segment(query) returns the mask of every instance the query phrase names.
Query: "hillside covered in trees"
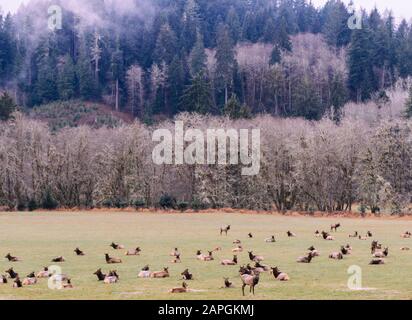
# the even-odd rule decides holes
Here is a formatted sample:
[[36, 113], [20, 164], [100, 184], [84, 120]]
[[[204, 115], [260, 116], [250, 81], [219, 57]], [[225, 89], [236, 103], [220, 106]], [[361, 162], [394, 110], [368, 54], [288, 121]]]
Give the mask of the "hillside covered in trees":
[[63, 8], [63, 29], [52, 31], [47, 28], [49, 2], [34, 0], [13, 15], [5, 14], [0, 17], [0, 88], [12, 93], [18, 105], [30, 108], [60, 100], [64, 101], [73, 99], [105, 103], [117, 111], [127, 112], [145, 121], [157, 116], [170, 117], [183, 111], [217, 115], [226, 113], [235, 118], [265, 112], [277, 116], [295, 116], [316, 120], [332, 110], [336, 116], [347, 101], [387, 100], [386, 90], [412, 74], [412, 26], [404, 20], [396, 24], [392, 13], [362, 12], [362, 28], [353, 30], [348, 27], [348, 20], [353, 13], [339, 0], [330, 0], [321, 9], [304, 0], [137, 0], [115, 1], [100, 0], [52, 1]]

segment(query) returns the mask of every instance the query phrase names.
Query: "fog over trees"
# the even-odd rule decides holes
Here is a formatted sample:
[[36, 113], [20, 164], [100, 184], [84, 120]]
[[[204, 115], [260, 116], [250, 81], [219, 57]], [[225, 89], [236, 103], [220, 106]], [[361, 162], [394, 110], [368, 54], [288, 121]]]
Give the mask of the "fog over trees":
[[[13, 15], [5, 14], [0, 16], [0, 87], [13, 93], [19, 105], [29, 108], [58, 100], [82, 99], [106, 103], [116, 110], [125, 111], [145, 121], [162, 116], [172, 116], [182, 111], [221, 114], [225, 105], [233, 95], [254, 114], [267, 113], [277, 116], [296, 116], [319, 120], [332, 107], [337, 113], [348, 100], [359, 102], [368, 100], [377, 94], [382, 95], [400, 79], [406, 79], [412, 74], [412, 40], [411, 25], [405, 20], [396, 25], [392, 13], [362, 12], [362, 29], [351, 30], [347, 23], [353, 13], [339, 0], [330, 0], [322, 8], [315, 8], [310, 2], [303, 0], [242, 0], [232, 1], [210, 0], [133, 0], [121, 1], [95, 0], [47, 1], [33, 0]], [[61, 6], [63, 14], [62, 30], [48, 30], [48, 9], [51, 4]]]

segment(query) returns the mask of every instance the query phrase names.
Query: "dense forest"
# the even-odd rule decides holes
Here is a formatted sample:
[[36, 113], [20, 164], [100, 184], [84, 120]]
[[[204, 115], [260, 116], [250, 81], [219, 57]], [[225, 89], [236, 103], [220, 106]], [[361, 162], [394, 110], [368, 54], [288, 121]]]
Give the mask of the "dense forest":
[[[329, 0], [321, 9], [304, 0], [138, 0], [116, 1], [99, 0], [77, 1], [38, 1], [34, 0], [13, 15], [7, 14], [0, 16], [0, 88], [11, 92], [18, 105], [30, 108], [59, 100], [78, 99], [105, 103], [117, 111], [127, 112], [145, 121], [158, 117], [169, 117], [184, 111], [216, 115], [228, 113], [234, 117], [247, 117], [253, 114], [267, 113], [277, 116], [293, 116], [317, 119], [332, 111], [336, 116], [347, 101], [363, 101], [371, 99], [387, 101], [386, 90], [412, 74], [412, 26], [404, 20], [396, 24], [391, 13], [381, 13], [376, 10], [362, 13], [362, 28], [353, 30], [348, 27], [348, 19], [355, 13], [339, 0]], [[51, 4], [59, 4], [63, 9], [62, 29], [48, 30], [48, 9]]]

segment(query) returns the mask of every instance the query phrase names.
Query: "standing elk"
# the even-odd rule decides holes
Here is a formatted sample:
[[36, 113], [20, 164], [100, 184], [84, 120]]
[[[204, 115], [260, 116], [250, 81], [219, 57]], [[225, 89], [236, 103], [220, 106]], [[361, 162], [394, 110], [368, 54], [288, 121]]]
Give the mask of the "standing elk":
[[220, 229], [220, 234], [221, 236], [224, 232], [227, 237], [228, 232], [231, 228], [231, 225], [226, 225], [228, 226], [222, 227]]
[[342, 224], [339, 223], [331, 225], [330, 231], [332, 232], [333, 231], [337, 232], [338, 228], [342, 227], [341, 226], [341, 225]]

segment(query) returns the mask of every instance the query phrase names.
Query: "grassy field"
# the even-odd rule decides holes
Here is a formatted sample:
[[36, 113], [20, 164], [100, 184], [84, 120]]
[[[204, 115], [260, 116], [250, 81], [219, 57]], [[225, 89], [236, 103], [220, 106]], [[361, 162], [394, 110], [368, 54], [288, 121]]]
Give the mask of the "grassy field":
[[[13, 289], [10, 284], [0, 285], [0, 299], [408, 299], [412, 299], [412, 251], [400, 251], [402, 246], [412, 246], [412, 239], [400, 239], [400, 233], [412, 228], [412, 220], [381, 220], [339, 219], [343, 226], [336, 235], [336, 240], [329, 242], [313, 237], [315, 229], [328, 230], [331, 223], [340, 222], [336, 219], [301, 217], [285, 217], [272, 215], [208, 214], [86, 213], [59, 213], [0, 213], [0, 253], [3, 257], [9, 252], [24, 259], [20, 262], [10, 263], [5, 259], [0, 259], [0, 273], [12, 266], [22, 276], [48, 265], [53, 257], [64, 255], [67, 261], [61, 264], [63, 271], [71, 277], [75, 288], [64, 290], [49, 290], [46, 280], [42, 280], [35, 286]], [[265, 257], [264, 263], [273, 266], [278, 266], [291, 277], [291, 281], [283, 283], [277, 281], [269, 274], [262, 275], [255, 297], [248, 295], [242, 298], [238, 271], [239, 267], [220, 266], [219, 259], [231, 259], [234, 239], [241, 239], [245, 248]], [[371, 229], [375, 238], [391, 249], [386, 265], [369, 267], [370, 255], [370, 241], [349, 239], [348, 234], [356, 230], [364, 234]], [[347, 288], [348, 275], [347, 270], [350, 265], [359, 265], [362, 269], [364, 290], [352, 291]], [[169, 265], [171, 277], [167, 279], [137, 279], [137, 273], [147, 263], [153, 272]], [[106, 272], [110, 268], [116, 268], [120, 276], [119, 284], [108, 285], [98, 282], [93, 273], [99, 266]], [[169, 294], [168, 289], [181, 285], [180, 273], [187, 267], [196, 279], [188, 283], [193, 292], [182, 294]], [[328, 259], [329, 252], [335, 251], [348, 242], [353, 246], [353, 254], [342, 261], [335, 261]], [[297, 264], [296, 258], [304, 254], [310, 245], [314, 245], [323, 254], [310, 264]], [[196, 250], [210, 250], [219, 246], [223, 250], [215, 254], [215, 262], [201, 262], [195, 259]], [[140, 256], [126, 257], [123, 251], [115, 251], [108, 246], [113, 241], [124, 244], [128, 250], [140, 246], [143, 251]], [[169, 254], [174, 247], [178, 247], [182, 255], [182, 264], [171, 264]], [[105, 253], [122, 258], [124, 263], [120, 265], [106, 265], [104, 258]], [[229, 223], [233, 226], [228, 236], [219, 236], [219, 227]], [[221, 289], [224, 277], [230, 277], [236, 287], [232, 289]], [[85, 251], [86, 257], [77, 257], [72, 250], [78, 246]], [[263, 239], [276, 234], [278, 242], [271, 244], [265, 243]], [[239, 255], [240, 264], [248, 263], [247, 251]], [[293, 230], [299, 237], [290, 239], [286, 237], [286, 230]], [[249, 232], [253, 232], [253, 239], [246, 238]]]

